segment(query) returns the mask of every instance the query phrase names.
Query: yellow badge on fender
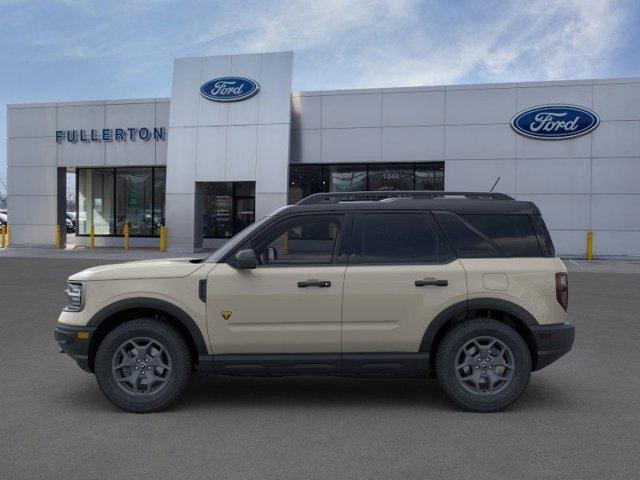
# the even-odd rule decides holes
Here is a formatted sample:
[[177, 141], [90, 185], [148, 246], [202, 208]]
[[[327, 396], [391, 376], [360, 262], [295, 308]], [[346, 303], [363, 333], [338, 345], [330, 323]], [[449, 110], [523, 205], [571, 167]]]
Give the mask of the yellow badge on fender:
[[221, 311], [220, 313], [222, 317], [226, 320], [227, 320], [231, 317], [232, 313], [231, 311]]

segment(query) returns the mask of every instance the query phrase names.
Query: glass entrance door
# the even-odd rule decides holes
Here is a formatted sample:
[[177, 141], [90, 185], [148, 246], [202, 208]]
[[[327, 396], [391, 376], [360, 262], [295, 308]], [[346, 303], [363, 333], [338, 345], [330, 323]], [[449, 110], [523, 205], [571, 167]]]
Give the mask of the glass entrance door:
[[235, 234], [239, 232], [246, 227], [255, 221], [255, 197], [239, 197], [235, 199], [235, 209], [234, 207], [235, 214], [233, 230]]

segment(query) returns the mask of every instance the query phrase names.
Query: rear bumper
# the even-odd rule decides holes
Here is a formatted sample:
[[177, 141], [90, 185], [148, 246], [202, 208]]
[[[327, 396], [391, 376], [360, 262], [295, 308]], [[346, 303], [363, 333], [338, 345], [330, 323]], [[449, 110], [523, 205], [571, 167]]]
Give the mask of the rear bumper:
[[[95, 327], [77, 326], [70, 326], [58, 324], [54, 331], [54, 338], [60, 347], [61, 351], [69, 355], [84, 371], [91, 372], [88, 361], [88, 356], [91, 339], [96, 329]], [[88, 332], [88, 338], [79, 338], [87, 336], [86, 334], [79, 337], [78, 332]]]
[[535, 326], [530, 327], [535, 340], [537, 353], [537, 360], [533, 370], [539, 370], [547, 366], [557, 360], [571, 350], [575, 336], [575, 328], [572, 323], [567, 322], [558, 324]]

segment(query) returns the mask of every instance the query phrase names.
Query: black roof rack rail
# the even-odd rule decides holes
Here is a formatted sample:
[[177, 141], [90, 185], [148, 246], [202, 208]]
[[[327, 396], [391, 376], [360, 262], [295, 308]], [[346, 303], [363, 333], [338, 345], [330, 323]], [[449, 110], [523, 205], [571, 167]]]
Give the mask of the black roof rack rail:
[[396, 198], [425, 199], [434, 199], [452, 197], [462, 197], [467, 199], [484, 200], [514, 200], [513, 198], [503, 193], [485, 192], [456, 192], [434, 191], [356, 191], [352, 192], [343, 192], [321, 193], [313, 194], [299, 201], [296, 205], [304, 205], [321, 204], [356, 201], [379, 201], [387, 199]]

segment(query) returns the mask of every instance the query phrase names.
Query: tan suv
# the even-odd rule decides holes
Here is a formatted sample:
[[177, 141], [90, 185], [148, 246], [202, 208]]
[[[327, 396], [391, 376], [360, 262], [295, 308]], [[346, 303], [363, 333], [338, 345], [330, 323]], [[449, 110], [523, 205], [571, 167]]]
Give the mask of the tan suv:
[[359, 192], [313, 195], [296, 204], [276, 211], [245, 229], [208, 258], [132, 262], [87, 269], [68, 278], [68, 303], [58, 319], [55, 337], [64, 352], [70, 355], [84, 370], [94, 373], [105, 396], [122, 409], [139, 413], [157, 411], [171, 404], [185, 387], [192, 371], [231, 375], [253, 375], [436, 376], [447, 395], [463, 409], [486, 412], [503, 409], [517, 399], [527, 385], [531, 372], [545, 367], [572, 349], [574, 326], [566, 321], [568, 288], [566, 268], [556, 256], [547, 230], [536, 206], [501, 194], [424, 192]]

